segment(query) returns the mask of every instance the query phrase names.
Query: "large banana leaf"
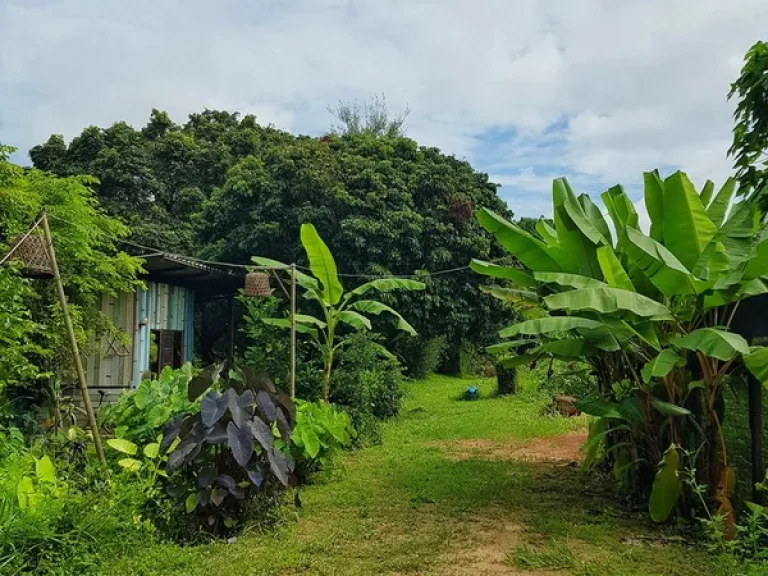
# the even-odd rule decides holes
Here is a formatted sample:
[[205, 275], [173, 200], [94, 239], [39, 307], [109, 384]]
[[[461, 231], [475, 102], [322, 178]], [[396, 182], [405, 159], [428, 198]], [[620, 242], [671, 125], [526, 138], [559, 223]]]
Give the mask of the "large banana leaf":
[[487, 286], [482, 284], [479, 288], [481, 292], [488, 294], [496, 298], [507, 302], [516, 303], [526, 302], [532, 304], [538, 303], [540, 299], [539, 295], [535, 292], [522, 290], [494, 285]]
[[559, 317], [547, 317], [530, 320], [525, 321], [506, 328], [500, 331], [499, 335], [504, 338], [510, 337], [522, 334], [527, 335], [541, 335], [578, 329], [593, 329], [603, 326], [600, 322], [585, 318], [566, 316]]
[[667, 375], [677, 366], [681, 366], [686, 363], [686, 359], [671, 349], [667, 348], [644, 366], [641, 372], [643, 379], [646, 383], [650, 383], [653, 377], [662, 378]]
[[[311, 289], [315, 290], [319, 289], [319, 285], [316, 279], [298, 270], [295, 271], [297, 285], [309, 290]], [[256, 256], [251, 259], [254, 264], [258, 266], [264, 266], [287, 267], [288, 265], [272, 259]]]
[[520, 287], [525, 287], [534, 286], [536, 283], [533, 278], [528, 272], [508, 266], [503, 266], [475, 259], [470, 262], [470, 268], [477, 273], [494, 278], [501, 279], [507, 279], [512, 281]]
[[607, 245], [609, 242], [603, 234], [590, 220], [584, 210], [582, 205], [569, 199], [564, 202], [563, 206], [566, 213], [584, 236], [588, 238], [592, 244]]
[[750, 351], [749, 355], [744, 355], [743, 360], [745, 365], [750, 372], [764, 387], [768, 387], [768, 348], [764, 347], [752, 347]]
[[[706, 207], [708, 207], [711, 201], [714, 190], [714, 184], [711, 180], [707, 180], [704, 185], [701, 192], [700, 196], [702, 204]], [[718, 225], [720, 223], [714, 222]]]
[[352, 310], [345, 310], [336, 314], [336, 319], [340, 322], [348, 324], [358, 330], [368, 329], [369, 330], [372, 328], [370, 320], [364, 316]]
[[659, 175], [658, 170], [644, 173], [644, 195], [645, 205], [651, 222], [650, 237], [659, 242], [664, 242], [664, 184]]
[[[589, 222], [565, 178], [558, 178], [553, 181], [553, 206], [555, 227], [561, 248], [572, 256], [575, 261], [575, 267], [562, 270], [568, 272], [576, 272], [586, 276], [600, 278], [600, 272], [595, 252], [598, 241], [599, 233]], [[577, 217], [578, 223], [574, 220], [573, 215]]]
[[639, 229], [639, 218], [634, 206], [625, 192], [622, 187], [617, 185], [604, 192], [601, 197], [610, 217], [614, 223], [614, 227], [617, 233], [617, 244], [620, 250], [624, 243], [626, 235], [625, 231], [627, 227]]
[[550, 246], [559, 247], [559, 242], [556, 231], [546, 222], [542, 219], [537, 221], [535, 228], [546, 244]]
[[634, 286], [626, 271], [625, 271], [611, 246], [603, 246], [597, 249], [597, 255], [599, 264], [604, 278], [608, 285], [613, 287], [631, 291], [636, 291]]
[[663, 244], [688, 270], [692, 270], [701, 254], [717, 232], [717, 228], [707, 214], [700, 197], [693, 185], [685, 174], [679, 171], [665, 179], [664, 183]]
[[581, 194], [578, 198], [579, 203], [583, 209], [584, 213], [587, 217], [590, 223], [601, 235], [608, 245], [612, 244], [612, 238], [610, 229], [599, 207], [593, 203], [590, 197], [586, 194]]
[[638, 293], [605, 286], [603, 287], [577, 289], [548, 296], [544, 298], [545, 305], [551, 310], [564, 310], [569, 312], [584, 311], [593, 311], [602, 314], [613, 314], [619, 312], [631, 312], [637, 316], [649, 318], [671, 318], [669, 309], [662, 304]]
[[546, 284], [556, 284], [563, 287], [582, 288], [594, 288], [607, 286], [606, 284], [593, 278], [576, 274], [557, 272], [533, 272], [533, 278], [537, 281]]
[[755, 246], [744, 270], [743, 277], [746, 280], [757, 278], [768, 274], [768, 239], [764, 239]]
[[359, 286], [345, 295], [345, 300], [354, 296], [362, 295], [369, 291], [374, 290], [381, 292], [387, 292], [397, 290], [421, 290], [425, 289], [425, 284], [416, 280], [395, 278], [383, 278], [368, 282]]
[[579, 359], [595, 354], [596, 350], [584, 337], [578, 338], [565, 338], [548, 342], [530, 351], [530, 354], [537, 355], [542, 355], [547, 354], [559, 358], [572, 360]]
[[390, 307], [380, 302], [371, 300], [360, 300], [350, 305], [349, 309], [371, 314], [378, 315], [384, 312], [391, 314], [397, 318], [397, 328], [413, 336], [417, 335], [416, 330], [396, 311]]
[[625, 230], [626, 243], [624, 247], [625, 252], [637, 268], [667, 297], [695, 293], [696, 289], [692, 275], [685, 267], [666, 247], [631, 227], [627, 226]]
[[663, 522], [670, 516], [682, 492], [683, 484], [678, 472], [680, 461], [676, 446], [672, 445], [665, 453], [661, 462], [654, 481], [649, 502], [649, 510], [652, 521]]
[[507, 341], [499, 343], [486, 347], [486, 351], [490, 354], [494, 355], [510, 351], [511, 349], [526, 345], [530, 345], [533, 341], [528, 339], [518, 339], [516, 340]]
[[681, 348], [694, 351], [700, 351], [706, 355], [723, 361], [727, 361], [732, 359], [739, 354], [745, 355], [749, 355], [750, 351], [749, 346], [745, 339], [738, 334], [715, 328], [708, 327], [695, 330], [676, 342], [676, 345]]
[[733, 205], [726, 221], [721, 226], [716, 238], [724, 243], [729, 260], [735, 265], [747, 259], [750, 255], [754, 243], [753, 239], [760, 226], [760, 215], [753, 202], [743, 201]]
[[330, 251], [312, 224], [302, 224], [300, 234], [302, 244], [307, 254], [313, 275], [319, 280], [323, 287], [323, 294], [326, 301], [332, 305], [338, 304], [343, 294], [343, 287], [339, 279], [336, 264]]
[[520, 228], [487, 209], [483, 208], [477, 214], [478, 219], [485, 229], [496, 237], [498, 241], [527, 267], [532, 270], [555, 271], [563, 271], [562, 265], [553, 257], [553, 249]]
[[[291, 324], [290, 319], [286, 318], [263, 318], [262, 320], [265, 324], [286, 329], [291, 329]], [[316, 338], [318, 337], [318, 331], [309, 324], [307, 323], [301, 323], [297, 321], [296, 326], [296, 332], [308, 334]]]
[[736, 187], [736, 180], [731, 177], [724, 184], [711, 204], [707, 209], [707, 214], [714, 224], [719, 227], [724, 221], [726, 213], [734, 194]]

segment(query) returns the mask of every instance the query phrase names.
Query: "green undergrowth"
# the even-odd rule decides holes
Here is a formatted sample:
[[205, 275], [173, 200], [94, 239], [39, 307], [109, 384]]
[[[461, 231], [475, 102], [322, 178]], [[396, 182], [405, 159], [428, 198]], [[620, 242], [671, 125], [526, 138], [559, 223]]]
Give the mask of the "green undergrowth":
[[[565, 419], [546, 415], [546, 398], [527, 385], [518, 396], [495, 398], [491, 380], [459, 379], [435, 376], [412, 383], [401, 416], [385, 424], [383, 444], [345, 455], [342, 473], [301, 490], [302, 509], [285, 508], [283, 525], [265, 534], [243, 534], [233, 544], [220, 543], [184, 548], [166, 544], [127, 550], [99, 570], [106, 575], [311, 574], [457, 574], [484, 573], [493, 562], [493, 573], [516, 572], [575, 574], [648, 575], [745, 574], [697, 545], [684, 529], [653, 526], [642, 512], [631, 514], [615, 505], [604, 479], [584, 476], [575, 465], [528, 462], [496, 457], [483, 458], [483, 447], [523, 443], [531, 439], [584, 431], [586, 423], [582, 418]], [[478, 444], [482, 449], [460, 458], [450, 448], [463, 442]], [[481, 400], [457, 401], [468, 385], [479, 386]]]

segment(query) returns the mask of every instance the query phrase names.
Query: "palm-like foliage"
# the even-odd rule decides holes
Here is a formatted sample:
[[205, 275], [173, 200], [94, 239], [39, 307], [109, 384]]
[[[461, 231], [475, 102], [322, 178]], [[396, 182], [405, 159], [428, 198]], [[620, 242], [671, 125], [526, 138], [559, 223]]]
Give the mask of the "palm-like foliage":
[[647, 493], [655, 475], [658, 479], [651, 502], [653, 519], [667, 518], [677, 498], [660, 498], [660, 491], [676, 494], [681, 483], [679, 475], [670, 473], [672, 462], [678, 462], [677, 446], [699, 451], [700, 479], [709, 485], [722, 506], [729, 507], [727, 490], [714, 491], [724, 476], [731, 476], [722, 435], [722, 388], [727, 379], [748, 370], [768, 385], [767, 350], [751, 348], [742, 337], [728, 330], [740, 300], [768, 291], [763, 281], [768, 273], [768, 236], [760, 231], [760, 214], [752, 203], [744, 201], [731, 205], [736, 183], [731, 179], [715, 194], [713, 182], [707, 182], [700, 194], [682, 171], [662, 180], [657, 172], [645, 173], [645, 203], [651, 222], [649, 235], [642, 232], [635, 207], [619, 185], [601, 195], [612, 226], [587, 195], [576, 196], [564, 178], [553, 181], [554, 228], [539, 221], [537, 238], [487, 210], [480, 210], [478, 220], [525, 266], [521, 271], [476, 261], [471, 264], [477, 272], [503, 280], [505, 285], [488, 291], [501, 298], [539, 303], [541, 316], [507, 327], [500, 335], [515, 341], [493, 347], [507, 365], [517, 365], [545, 358], [584, 358], [590, 362], [600, 386], [595, 397], [581, 400], [582, 410], [597, 417], [587, 449], [588, 460], [598, 453], [598, 444], [603, 440], [618, 472]]
[[[301, 229], [301, 241], [309, 260], [311, 275], [296, 271], [296, 283], [304, 289], [304, 299], [314, 302], [321, 312], [319, 317], [306, 314], [296, 314], [296, 330], [309, 336], [321, 352], [324, 369], [322, 395], [323, 400], [328, 401], [331, 376], [335, 354], [345, 341], [338, 331], [344, 326], [357, 330], [371, 330], [371, 320], [366, 316], [387, 313], [397, 318], [397, 328], [415, 336], [416, 330], [394, 309], [383, 303], [363, 296], [373, 291], [384, 292], [399, 290], [421, 290], [425, 288], [424, 284], [415, 280], [396, 278], [381, 278], [365, 283], [346, 293], [339, 278], [336, 264], [332, 254], [312, 224], [302, 224]], [[268, 318], [263, 321], [282, 328], [290, 328], [290, 320], [286, 318]], [[254, 257], [253, 262], [258, 265], [271, 266], [286, 266], [282, 263], [266, 258]], [[392, 356], [384, 347], [380, 347], [382, 354]]]

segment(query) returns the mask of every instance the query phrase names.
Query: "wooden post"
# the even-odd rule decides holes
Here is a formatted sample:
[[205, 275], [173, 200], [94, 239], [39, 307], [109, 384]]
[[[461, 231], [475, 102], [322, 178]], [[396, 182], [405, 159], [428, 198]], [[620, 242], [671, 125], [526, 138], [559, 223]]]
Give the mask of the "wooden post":
[[296, 265], [292, 264], [290, 268], [291, 280], [291, 311], [290, 356], [290, 394], [293, 399], [296, 392], [295, 388], [296, 370]]
[[762, 492], [756, 488], [756, 485], [764, 480], [765, 474], [763, 455], [763, 415], [762, 386], [760, 382], [750, 374], [748, 378], [749, 401], [748, 406], [750, 431], [751, 433], [751, 458], [752, 480], [752, 501], [758, 504], [762, 503]]
[[235, 296], [233, 295], [230, 300], [230, 319], [229, 326], [230, 330], [229, 339], [229, 350], [230, 366], [234, 365], [235, 345], [235, 338], [236, 334], [235, 325]]
[[59, 269], [57, 263], [48, 221], [47, 215], [43, 209], [42, 214], [42, 223], [46, 240], [46, 245], [50, 259], [62, 311], [65, 327], [73, 356], [85, 410], [88, 418], [97, 454], [101, 462], [105, 464], [105, 458], [99, 430], [93, 410], [89, 395], [87, 383], [80, 356], [79, 349], [71, 320]]

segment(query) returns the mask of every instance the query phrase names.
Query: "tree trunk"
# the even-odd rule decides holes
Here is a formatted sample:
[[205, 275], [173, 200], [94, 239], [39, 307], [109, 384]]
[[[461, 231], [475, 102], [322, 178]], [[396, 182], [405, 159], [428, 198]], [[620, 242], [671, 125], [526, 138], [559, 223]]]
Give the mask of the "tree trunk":
[[501, 364], [497, 364], [496, 369], [498, 392], [499, 395], [516, 394], [516, 368], [504, 368]]

